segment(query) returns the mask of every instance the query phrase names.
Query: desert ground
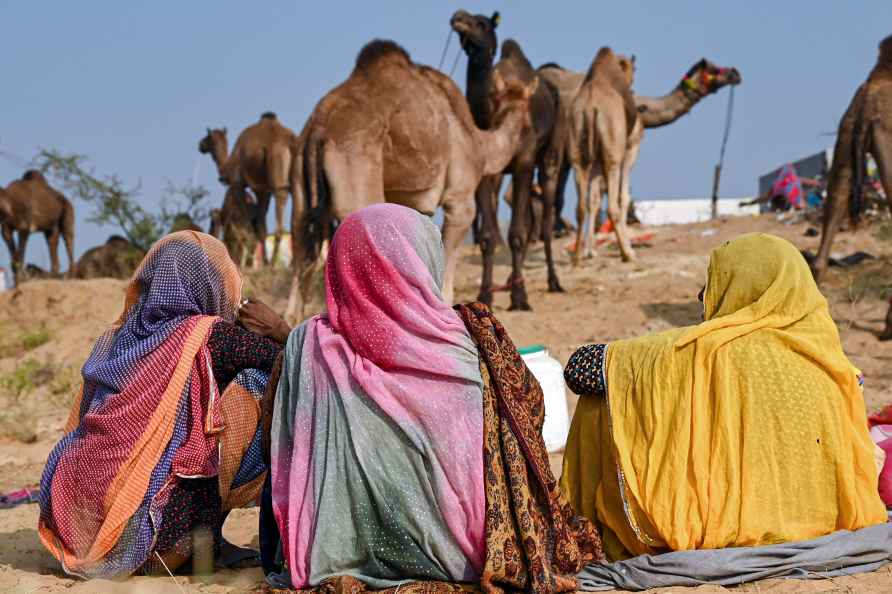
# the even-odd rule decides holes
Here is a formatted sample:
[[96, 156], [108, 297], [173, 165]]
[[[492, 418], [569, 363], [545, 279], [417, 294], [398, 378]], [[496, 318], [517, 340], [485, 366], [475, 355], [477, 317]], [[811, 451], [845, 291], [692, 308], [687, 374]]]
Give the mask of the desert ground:
[[[696, 224], [633, 229], [635, 236], [648, 236], [637, 264], [623, 264], [609, 242], [598, 248], [599, 255], [574, 270], [565, 249], [571, 238], [558, 239], [561, 277], [565, 294], [547, 293], [542, 247], [532, 248], [525, 275], [534, 312], [508, 312], [508, 294], [496, 294], [495, 310], [518, 346], [541, 343], [563, 364], [578, 345], [595, 341], [610, 341], [700, 321], [700, 306], [696, 296], [704, 281], [708, 250], [741, 233], [758, 230], [784, 236], [802, 248], [816, 250], [819, 238], [805, 236], [812, 223], [783, 221], [768, 215]], [[37, 483], [48, 452], [59, 437], [67, 414], [67, 404], [78, 383], [78, 370], [96, 337], [119, 315], [125, 282], [112, 280], [85, 281], [35, 281], [0, 295], [0, 493]], [[892, 399], [892, 343], [879, 343], [874, 334], [882, 329], [892, 282], [892, 224], [877, 222], [856, 234], [840, 233], [833, 251], [843, 256], [862, 249], [878, 257], [851, 268], [832, 268], [824, 286], [848, 356], [866, 375], [865, 397], [869, 411], [874, 411]], [[251, 592], [263, 589], [261, 570], [223, 571], [210, 576], [184, 576], [161, 578], [134, 577], [123, 582], [85, 581], [67, 578], [40, 543], [36, 531], [38, 511], [36, 504], [0, 511], [0, 592]], [[892, 591], [892, 566], [876, 572], [832, 580], [799, 581], [771, 580], [729, 589], [707, 585], [696, 589], [672, 588], [657, 591], [709, 593], [730, 591], [782, 593], [876, 593]], [[282, 311], [285, 306], [288, 275], [287, 271], [250, 273], [246, 290]], [[479, 257], [473, 246], [467, 246], [458, 268], [456, 300], [465, 301], [475, 299], [480, 274]], [[256, 546], [256, 508], [234, 512], [226, 524], [225, 534], [236, 544]], [[497, 260], [496, 281], [504, 281], [509, 273], [507, 250], [502, 251]], [[560, 473], [561, 453], [551, 456], [554, 471]], [[568, 394], [569, 410], [575, 409], [575, 398]]]

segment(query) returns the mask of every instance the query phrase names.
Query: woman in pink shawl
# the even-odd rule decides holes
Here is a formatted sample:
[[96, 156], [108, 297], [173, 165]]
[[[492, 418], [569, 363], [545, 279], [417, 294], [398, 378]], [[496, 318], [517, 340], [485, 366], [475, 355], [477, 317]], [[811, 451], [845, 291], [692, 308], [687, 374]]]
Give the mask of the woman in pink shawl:
[[[335, 580], [350, 580], [350, 586], [407, 589], [406, 582], [426, 582], [425, 588], [455, 589], [454, 582], [480, 582], [484, 589], [510, 587], [545, 592], [575, 589], [575, 573], [589, 560], [601, 558], [600, 542], [592, 524], [573, 516], [550, 472], [541, 433], [543, 407], [541, 391], [501, 327], [483, 305], [453, 308], [441, 296], [444, 260], [440, 233], [427, 216], [394, 204], [370, 206], [344, 219], [333, 240], [326, 268], [327, 313], [310, 319], [292, 332], [287, 342], [271, 420], [271, 507], [282, 544], [277, 550], [284, 570], [269, 581], [297, 588], [344, 586]], [[261, 542], [267, 559], [276, 554], [274, 540], [262, 535]]]

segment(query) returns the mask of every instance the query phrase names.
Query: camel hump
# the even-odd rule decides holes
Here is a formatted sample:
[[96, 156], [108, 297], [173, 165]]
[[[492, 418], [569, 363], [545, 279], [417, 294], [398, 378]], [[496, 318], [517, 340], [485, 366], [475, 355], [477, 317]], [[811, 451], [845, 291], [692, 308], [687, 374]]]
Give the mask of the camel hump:
[[505, 59], [516, 60], [527, 65], [532, 71], [532, 66], [527, 58], [518, 42], [516, 40], [509, 38], [503, 42], [501, 50], [501, 59]]
[[892, 34], [884, 39], [879, 44], [879, 53], [877, 61], [868, 78], [871, 83], [880, 83], [885, 84], [892, 80]]
[[276, 120], [277, 118], [276, 112], [268, 111], [263, 113], [262, 113], [260, 117], [261, 120]]
[[386, 59], [402, 63], [407, 66], [411, 65], [411, 58], [407, 51], [395, 42], [391, 40], [387, 40], [375, 39], [364, 46], [360, 51], [356, 60], [355, 70], [360, 72], [365, 71], [373, 67], [380, 61]]
[[610, 48], [605, 46], [599, 49], [589, 69], [585, 78], [585, 82], [589, 82], [596, 77], [604, 79], [612, 86], [616, 88], [628, 87], [628, 83], [618, 57]]
[[26, 181], [45, 181], [43, 174], [38, 170], [34, 169], [30, 169], [23, 174], [22, 179]]
[[124, 237], [120, 235], [115, 234], [108, 237], [105, 245], [125, 247], [130, 245], [130, 242]]
[[890, 68], [892, 68], [892, 35], [889, 35], [879, 43], [879, 63], [885, 64]]

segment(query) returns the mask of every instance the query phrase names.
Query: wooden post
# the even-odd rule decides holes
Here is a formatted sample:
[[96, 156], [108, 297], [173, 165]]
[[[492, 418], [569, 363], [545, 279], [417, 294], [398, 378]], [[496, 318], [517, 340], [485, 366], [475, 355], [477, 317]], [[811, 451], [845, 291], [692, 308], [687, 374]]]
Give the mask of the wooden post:
[[712, 219], [718, 218], [718, 195], [722, 165], [716, 165], [714, 171], [714, 175], [712, 195], [712, 211], [711, 213]]

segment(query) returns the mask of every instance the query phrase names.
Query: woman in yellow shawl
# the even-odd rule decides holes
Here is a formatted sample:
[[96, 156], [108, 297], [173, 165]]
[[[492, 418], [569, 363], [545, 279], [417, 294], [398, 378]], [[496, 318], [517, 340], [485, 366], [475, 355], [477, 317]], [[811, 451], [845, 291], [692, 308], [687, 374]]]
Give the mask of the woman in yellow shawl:
[[705, 321], [698, 325], [615, 343], [582, 347], [572, 356], [565, 373], [570, 388], [581, 395], [565, 453], [562, 485], [576, 511], [600, 523], [607, 557], [620, 558], [645, 553], [771, 544], [809, 539], [841, 529], [853, 530], [886, 521], [886, 510], [876, 491], [878, 478], [858, 373], [842, 351], [836, 326], [801, 254], [788, 241], [765, 234], [748, 234], [727, 243], [711, 253], [707, 284], [702, 294]]

